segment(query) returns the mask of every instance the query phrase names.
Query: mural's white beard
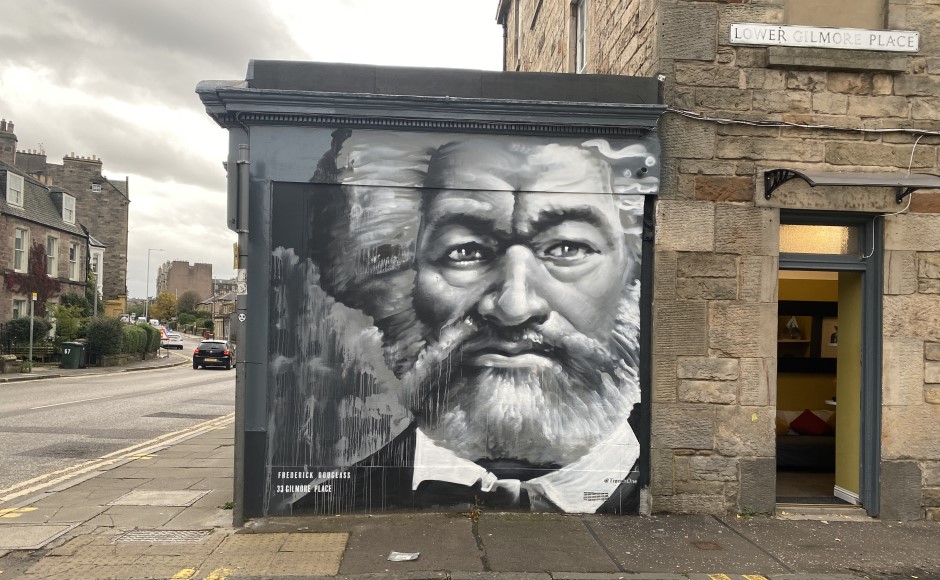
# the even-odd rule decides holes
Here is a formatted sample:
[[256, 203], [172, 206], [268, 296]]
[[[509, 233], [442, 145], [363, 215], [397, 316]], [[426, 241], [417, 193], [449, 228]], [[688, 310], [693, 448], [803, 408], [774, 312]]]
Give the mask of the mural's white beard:
[[614, 332], [609, 346], [570, 329], [565, 332], [544, 327], [540, 332], [547, 344], [553, 345], [558, 354], [552, 367], [512, 368], [473, 367], [460, 365], [460, 349], [480, 330], [471, 318], [464, 318], [440, 330], [433, 344], [426, 345], [411, 368], [403, 377], [403, 404], [413, 410], [419, 427], [438, 444], [469, 460], [492, 459], [512, 459], [539, 465], [566, 465], [578, 459], [627, 420], [633, 407], [640, 399], [636, 362], [639, 317], [637, 296], [638, 287], [630, 287], [620, 302]]
[[490, 459], [507, 459], [523, 461], [536, 465], [566, 465], [578, 459], [625, 421], [632, 406], [608, 374], [599, 375], [600, 384], [585, 385], [556, 365], [554, 369], [508, 369], [478, 368], [470, 375], [455, 377], [447, 386], [438, 420], [421, 428], [436, 443], [469, 460]]

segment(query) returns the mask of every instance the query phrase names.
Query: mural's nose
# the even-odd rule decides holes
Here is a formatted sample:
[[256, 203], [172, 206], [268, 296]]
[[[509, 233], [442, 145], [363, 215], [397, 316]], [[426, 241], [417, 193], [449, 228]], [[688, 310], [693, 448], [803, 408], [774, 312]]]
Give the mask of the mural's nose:
[[503, 263], [500, 269], [500, 278], [494, 283], [493, 287], [481, 300], [479, 309], [481, 316], [505, 326], [517, 326], [529, 323], [542, 323], [549, 315], [549, 304], [540, 294], [537, 282], [541, 266], [531, 250], [523, 246], [511, 246], [502, 258]]

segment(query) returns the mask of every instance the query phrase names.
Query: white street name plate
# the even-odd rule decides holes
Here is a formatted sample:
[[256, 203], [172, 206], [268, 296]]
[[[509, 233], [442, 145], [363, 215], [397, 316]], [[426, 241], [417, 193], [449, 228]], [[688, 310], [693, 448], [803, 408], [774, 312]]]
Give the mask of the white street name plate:
[[847, 28], [832, 28], [803, 26], [739, 23], [730, 25], [730, 44], [750, 44], [748, 45], [807, 47], [900, 52], [917, 52], [919, 48], [919, 33], [915, 31], [883, 30], [874, 30]]

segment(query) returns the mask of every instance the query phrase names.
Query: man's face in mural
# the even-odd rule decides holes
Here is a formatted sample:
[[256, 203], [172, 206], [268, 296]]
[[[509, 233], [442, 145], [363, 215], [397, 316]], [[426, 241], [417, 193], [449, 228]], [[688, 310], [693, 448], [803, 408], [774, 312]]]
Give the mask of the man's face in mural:
[[[413, 403], [420, 426], [438, 443], [471, 460], [519, 461], [529, 465], [560, 466], [576, 460], [623, 422], [630, 411], [621, 392], [613, 339], [627, 275], [628, 260], [615, 197], [607, 193], [525, 193], [547, 189], [575, 192], [609, 192], [609, 167], [582, 149], [552, 145], [525, 149], [475, 148], [465, 145], [443, 148], [428, 172], [433, 189], [426, 195], [418, 244], [414, 304], [419, 317], [429, 329], [428, 348], [415, 364]], [[453, 180], [465, 183], [469, 172], [480, 189], [450, 189]]]

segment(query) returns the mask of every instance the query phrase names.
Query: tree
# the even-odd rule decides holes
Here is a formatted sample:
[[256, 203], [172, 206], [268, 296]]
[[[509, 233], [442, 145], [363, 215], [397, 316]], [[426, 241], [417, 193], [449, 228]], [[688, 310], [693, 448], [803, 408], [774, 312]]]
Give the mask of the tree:
[[87, 302], [87, 307], [85, 316], [93, 316], [96, 302], [96, 293], [97, 295], [97, 313], [101, 315], [104, 311], [104, 304], [103, 297], [97, 290], [97, 276], [95, 272], [89, 270], [86, 277], [85, 294], [85, 298]]
[[176, 299], [174, 295], [167, 292], [161, 292], [156, 298], [153, 305], [150, 309], [151, 316], [160, 320], [165, 321], [176, 315]]
[[[81, 327], [83, 323], [83, 307], [75, 305], [68, 305], [63, 303], [56, 306], [52, 309], [52, 313], [56, 320], [56, 332], [60, 341], [72, 341], [80, 337], [81, 333]], [[64, 295], [63, 298], [67, 296], [78, 296], [76, 295]]]
[[179, 296], [177, 304], [179, 313], [188, 313], [195, 312], [198, 304], [201, 302], [201, 296], [196, 290], [188, 290]]
[[57, 279], [47, 275], [46, 264], [47, 257], [44, 244], [38, 243], [33, 243], [30, 249], [28, 259], [28, 273], [7, 272], [5, 276], [5, 282], [8, 290], [22, 294], [26, 294], [28, 298], [34, 293], [38, 294], [34, 306], [34, 317], [44, 317], [46, 313], [46, 305], [49, 299], [60, 293], [60, 285]]
[[88, 303], [86, 295], [75, 293], [66, 293], [60, 296], [59, 304], [64, 306], [78, 308], [80, 313], [79, 316], [86, 317], [90, 317], [92, 314], [92, 305]]

